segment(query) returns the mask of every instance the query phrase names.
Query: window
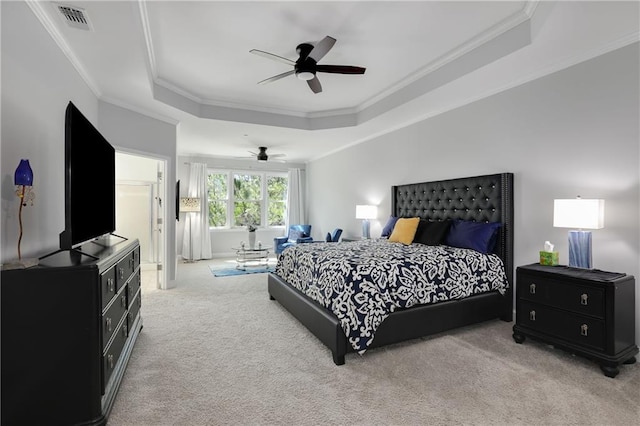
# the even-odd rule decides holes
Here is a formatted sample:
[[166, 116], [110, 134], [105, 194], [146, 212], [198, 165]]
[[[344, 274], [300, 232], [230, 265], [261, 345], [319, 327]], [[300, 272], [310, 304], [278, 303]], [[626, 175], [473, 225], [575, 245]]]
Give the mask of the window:
[[213, 173], [209, 172], [208, 175], [207, 186], [208, 200], [209, 222], [209, 227], [223, 227], [227, 226], [227, 206], [229, 201], [228, 180], [228, 175], [225, 173]]
[[246, 226], [250, 224], [257, 227], [267, 227], [284, 226], [285, 221], [288, 180], [286, 173], [270, 172], [253, 172], [218, 170], [210, 170], [208, 174], [208, 182], [209, 226], [215, 228], [234, 228]]

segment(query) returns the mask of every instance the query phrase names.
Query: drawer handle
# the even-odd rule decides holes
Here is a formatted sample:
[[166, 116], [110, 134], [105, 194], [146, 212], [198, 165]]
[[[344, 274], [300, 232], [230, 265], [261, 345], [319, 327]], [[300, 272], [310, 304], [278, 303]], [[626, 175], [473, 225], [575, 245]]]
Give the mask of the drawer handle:
[[581, 335], [584, 336], [588, 336], [588, 325], [586, 324], [582, 324], [581, 327]]
[[111, 332], [112, 330], [112, 321], [110, 317], [107, 317], [105, 321], [106, 328], [108, 332]]
[[533, 310], [531, 311], [530, 312], [530, 320], [532, 321], [536, 321], [536, 312], [537, 311]]
[[530, 292], [530, 294], [536, 294], [536, 285], [537, 284], [534, 283], [530, 284], [529, 288]]
[[108, 292], [114, 292], [114, 280], [112, 278], [108, 278], [107, 280], [107, 284]]
[[581, 295], [581, 299], [580, 301], [581, 305], [588, 305], [588, 294], [585, 293]]
[[112, 369], [113, 369], [114, 365], [114, 358], [113, 354], [109, 354], [107, 358], [109, 368]]
[[129, 262], [130, 264], [130, 268], [133, 269], [134, 269], [134, 266], [135, 262], [134, 258], [130, 258]]
[[119, 276], [122, 280], [124, 277], [124, 268], [118, 268]]
[[123, 324], [123, 337], [128, 337], [128, 329], [127, 324]]
[[121, 297], [121, 306], [125, 308], [126, 308], [126, 296], [123, 294]]

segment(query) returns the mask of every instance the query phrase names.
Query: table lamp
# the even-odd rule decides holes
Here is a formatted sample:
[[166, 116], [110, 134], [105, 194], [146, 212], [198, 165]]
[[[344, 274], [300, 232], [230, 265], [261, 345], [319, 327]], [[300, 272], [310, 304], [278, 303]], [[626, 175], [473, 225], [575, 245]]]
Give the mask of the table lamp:
[[369, 220], [377, 218], [377, 207], [372, 205], [356, 205], [356, 219], [362, 219], [362, 239], [370, 239], [370, 225]]
[[564, 228], [575, 228], [568, 233], [569, 251], [569, 267], [592, 269], [592, 242], [591, 231], [586, 231], [583, 229], [600, 229], [604, 227], [604, 200], [600, 199], [583, 199], [579, 197], [575, 199], [558, 199], [554, 200], [554, 215], [553, 226]]
[[[184, 212], [188, 214], [192, 213], [196, 213], [200, 212], [201, 208], [201, 202], [200, 198], [192, 197], [184, 197], [180, 199], [180, 212]], [[189, 256], [187, 260], [194, 263], [193, 254], [192, 231], [192, 221], [194, 220], [193, 215], [189, 219]]]

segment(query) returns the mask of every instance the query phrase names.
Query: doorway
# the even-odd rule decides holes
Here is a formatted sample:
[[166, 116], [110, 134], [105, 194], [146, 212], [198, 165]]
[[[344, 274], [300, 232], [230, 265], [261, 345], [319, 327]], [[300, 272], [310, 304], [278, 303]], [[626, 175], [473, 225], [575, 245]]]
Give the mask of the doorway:
[[116, 233], [130, 239], [138, 239], [140, 246], [140, 253], [142, 288], [144, 292], [165, 288], [166, 278], [164, 263], [166, 241], [163, 231], [163, 223], [166, 212], [164, 174], [165, 161], [126, 153], [116, 152]]

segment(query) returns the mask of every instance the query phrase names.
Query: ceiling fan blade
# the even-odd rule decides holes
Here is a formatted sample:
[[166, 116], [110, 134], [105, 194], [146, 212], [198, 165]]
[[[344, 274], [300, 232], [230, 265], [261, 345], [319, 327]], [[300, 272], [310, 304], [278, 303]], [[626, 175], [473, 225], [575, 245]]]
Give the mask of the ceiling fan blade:
[[308, 85], [313, 92], [317, 94], [318, 93], [322, 92], [322, 88], [321, 84], [317, 76], [310, 80], [307, 80]]
[[355, 66], [331, 65], [316, 65], [316, 72], [336, 73], [343, 74], [365, 74], [366, 68]]
[[287, 156], [285, 155], [287, 154], [279, 153], [277, 154], [269, 154], [269, 158], [271, 159], [272, 158], [279, 158]]
[[337, 40], [329, 36], [327, 36], [316, 44], [312, 51], [309, 53], [308, 57], [315, 60], [317, 62], [319, 62], [321, 58], [325, 56], [333, 46]]
[[292, 70], [269, 78], [258, 82], [258, 84], [264, 84], [272, 82], [294, 74], [296, 70]]
[[295, 65], [295, 61], [267, 52], [255, 49], [253, 49], [249, 52], [269, 59], [270, 59], [290, 65]]

